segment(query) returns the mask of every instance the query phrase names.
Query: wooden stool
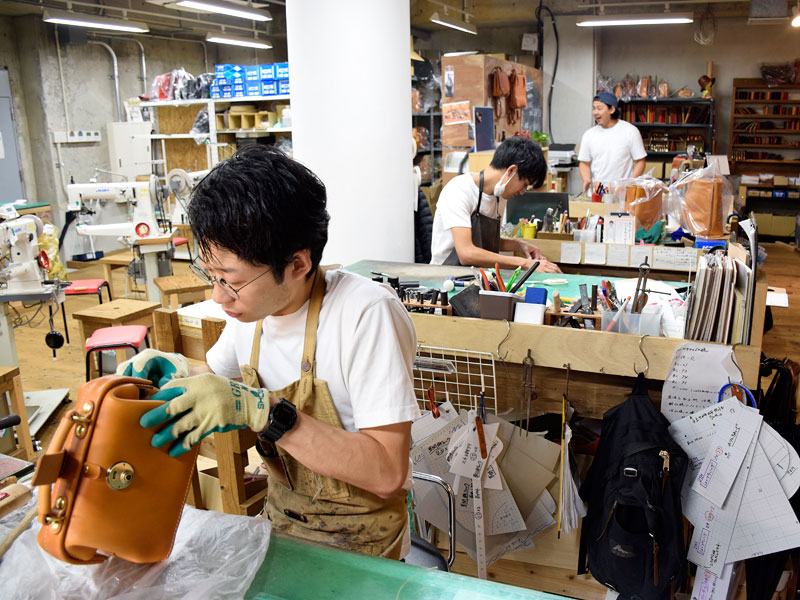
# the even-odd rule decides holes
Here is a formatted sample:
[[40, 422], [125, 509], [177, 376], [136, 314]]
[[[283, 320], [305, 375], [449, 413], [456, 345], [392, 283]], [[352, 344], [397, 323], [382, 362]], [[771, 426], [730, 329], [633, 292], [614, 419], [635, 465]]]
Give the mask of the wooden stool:
[[126, 251], [121, 253], [108, 255], [101, 257], [97, 262], [103, 265], [104, 273], [104, 279], [108, 282], [110, 294], [112, 294], [115, 298], [120, 296], [113, 286], [112, 274], [112, 270], [118, 268], [127, 268], [128, 264], [134, 259], [132, 253]]
[[186, 304], [209, 299], [211, 295], [212, 287], [192, 274], [182, 274], [169, 276], [157, 277], [153, 280], [161, 293], [161, 301], [163, 308], [169, 309], [170, 308], [176, 309], [182, 304]]
[[[159, 303], [140, 300], [124, 299], [118, 299], [73, 313], [73, 317], [79, 322], [80, 337], [85, 346], [86, 339], [90, 337], [97, 329], [122, 325], [145, 325], [149, 330], [154, 330], [153, 311], [160, 306]], [[118, 364], [125, 360], [125, 350], [121, 349], [116, 351]], [[158, 341], [153, 340], [154, 347], [158, 347]], [[91, 369], [94, 371], [94, 364]], [[90, 375], [94, 377], [94, 372]]]
[[17, 438], [17, 449], [7, 454], [15, 457], [30, 461], [33, 457], [34, 451], [27, 418], [19, 369], [18, 367], [0, 367], [0, 394], [8, 394], [10, 412], [19, 415], [21, 422], [15, 429]]

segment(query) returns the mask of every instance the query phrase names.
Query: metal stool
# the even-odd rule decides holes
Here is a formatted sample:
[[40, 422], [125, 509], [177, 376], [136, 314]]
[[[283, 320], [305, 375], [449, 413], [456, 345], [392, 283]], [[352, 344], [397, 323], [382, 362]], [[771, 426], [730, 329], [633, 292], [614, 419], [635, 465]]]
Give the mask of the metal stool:
[[443, 478], [429, 473], [413, 471], [411, 476], [415, 480], [420, 480], [435, 483], [442, 487], [447, 497], [448, 504], [449, 554], [447, 560], [432, 543], [421, 536], [411, 535], [411, 547], [409, 552], [403, 560], [408, 564], [425, 567], [432, 567], [444, 571], [449, 571], [455, 559], [455, 496], [452, 488]]
[[[108, 301], [112, 300], [110, 285], [105, 279], [83, 279], [72, 281], [64, 291], [64, 295], [79, 295], [96, 294], [101, 305], [103, 303], [102, 294], [102, 288], [105, 287], [108, 295]], [[65, 332], [66, 342], [69, 343], [69, 334], [66, 325], [66, 318], [64, 304], [62, 301], [61, 306], [62, 317], [65, 324]]]
[[192, 262], [191, 247], [188, 243], [188, 239], [184, 237], [173, 237], [172, 242], [175, 247], [186, 244], [187, 248], [187, 251], [190, 263]]
[[[86, 375], [86, 381], [90, 381], [90, 362], [92, 353], [97, 351], [128, 348], [132, 348], [135, 353], [140, 350], [143, 342], [149, 347], [148, 330], [145, 325], [129, 325], [127, 326], [115, 326], [97, 329], [92, 334], [85, 342], [86, 359], [85, 363]], [[98, 354], [98, 373], [102, 376], [102, 354]]]

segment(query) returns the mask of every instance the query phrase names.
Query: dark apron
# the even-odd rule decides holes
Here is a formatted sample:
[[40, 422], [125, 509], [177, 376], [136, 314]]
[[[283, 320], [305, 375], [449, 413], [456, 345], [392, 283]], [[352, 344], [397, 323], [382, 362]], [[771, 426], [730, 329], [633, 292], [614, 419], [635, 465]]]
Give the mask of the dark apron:
[[[479, 176], [478, 205], [470, 217], [471, 225], [472, 242], [475, 246], [494, 253], [499, 253], [500, 237], [500, 219], [488, 217], [480, 213], [483, 192], [482, 192], [484, 181], [484, 172], [482, 169]], [[444, 261], [443, 265], [461, 265], [456, 249], [454, 248], [450, 255]]]

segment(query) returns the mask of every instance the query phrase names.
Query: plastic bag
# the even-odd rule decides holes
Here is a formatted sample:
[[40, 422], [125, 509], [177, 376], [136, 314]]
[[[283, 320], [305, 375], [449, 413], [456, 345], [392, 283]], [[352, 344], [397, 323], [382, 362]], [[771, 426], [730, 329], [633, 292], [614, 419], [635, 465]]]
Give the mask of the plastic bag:
[[648, 230], [658, 221], [663, 219], [666, 205], [666, 199], [669, 189], [661, 180], [654, 177], [648, 173], [635, 178], [626, 179], [614, 181], [608, 188], [615, 201], [619, 206], [621, 211], [628, 212], [636, 217], [636, 229], [643, 227]]
[[197, 99], [210, 98], [210, 86], [213, 82], [215, 78], [215, 73], [200, 73], [193, 81], [189, 97], [193, 99]]
[[172, 71], [173, 83], [173, 99], [190, 99], [195, 78], [181, 67]]
[[789, 64], [783, 64], [781, 65], [761, 65], [761, 71], [762, 77], [770, 88], [781, 84], [790, 84], [795, 82], [795, 69], [793, 65]]
[[209, 138], [209, 118], [207, 106], [205, 106], [199, 110], [192, 126], [190, 133], [198, 145], [205, 143]]
[[155, 76], [151, 85], [149, 96], [149, 100], [154, 101], [163, 101], [173, 99], [173, 77], [171, 72]]
[[43, 232], [39, 239], [40, 250], [47, 254], [49, 261], [49, 267], [47, 274], [49, 279], [58, 279], [64, 282], [68, 280], [67, 272], [60, 258], [59, 250], [58, 229], [53, 225], [48, 223], [44, 225]]
[[[231, 599], [244, 597], [265, 557], [269, 543], [271, 527], [268, 520], [199, 510], [185, 506], [170, 558], [160, 563], [136, 564], [114, 557], [98, 565], [73, 565], [62, 562], [43, 551], [35, 540], [41, 525], [34, 520], [32, 526], [18, 537], [0, 563], [0, 578], [4, 600], [39, 598], [94, 600], [106, 599], [147, 600], [187, 598], [198, 599]], [[36, 503], [35, 497], [25, 506], [0, 519], [0, 534], [2, 540]]]
[[[710, 166], [685, 173], [671, 186], [672, 198], [678, 203], [681, 227], [697, 236], [712, 238], [721, 238], [725, 236], [725, 218], [728, 208], [732, 206], [733, 192], [731, 183], [720, 172], [718, 164], [714, 162]], [[677, 213], [678, 207], [674, 206], [671, 210]]]
[[636, 83], [634, 79], [630, 74], [626, 74], [626, 75], [621, 81], [621, 92], [620, 99], [627, 101], [632, 98], [636, 97]]
[[614, 93], [615, 82], [613, 78], [609, 76], [601, 74], [598, 74], [597, 79], [597, 86], [596, 93], [605, 92]]

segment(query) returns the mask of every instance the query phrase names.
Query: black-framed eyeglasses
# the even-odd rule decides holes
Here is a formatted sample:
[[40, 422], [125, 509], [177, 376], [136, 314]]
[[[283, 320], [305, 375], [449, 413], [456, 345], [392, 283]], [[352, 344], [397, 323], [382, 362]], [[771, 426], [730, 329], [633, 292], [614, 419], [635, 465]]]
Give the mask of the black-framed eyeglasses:
[[230, 296], [235, 299], [239, 299], [239, 292], [244, 288], [272, 270], [271, 267], [253, 279], [247, 282], [238, 288], [234, 288], [224, 279], [212, 275], [205, 269], [196, 264], [194, 258], [190, 263], [189, 267], [193, 274], [202, 281], [210, 285], [217, 284]]

